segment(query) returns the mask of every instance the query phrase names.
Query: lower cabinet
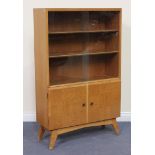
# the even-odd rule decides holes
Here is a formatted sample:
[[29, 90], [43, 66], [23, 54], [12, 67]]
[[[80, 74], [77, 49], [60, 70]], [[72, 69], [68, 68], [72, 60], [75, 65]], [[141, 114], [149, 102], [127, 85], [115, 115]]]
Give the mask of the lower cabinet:
[[111, 82], [105, 83], [104, 82], [89, 84], [88, 87], [88, 102], [89, 106], [88, 113], [88, 122], [92, 122], [99, 121], [107, 119], [115, 118], [119, 116], [120, 114], [120, 82], [118, 81], [113, 81], [115, 82]]
[[86, 84], [82, 84], [76, 85], [73, 84], [69, 86], [63, 86], [54, 87], [49, 89], [48, 106], [49, 106], [48, 110], [49, 118], [49, 126], [50, 130], [79, 125], [88, 123], [93, 122], [95, 122], [118, 117], [120, 114], [120, 80], [113, 80], [115, 81], [91, 82]]
[[51, 88], [49, 91], [48, 99], [49, 99], [49, 122], [49, 127], [51, 130], [61, 128], [78, 125], [86, 123], [86, 98], [87, 100], [86, 93], [86, 85], [77, 85], [75, 86], [69, 86], [65, 87]]

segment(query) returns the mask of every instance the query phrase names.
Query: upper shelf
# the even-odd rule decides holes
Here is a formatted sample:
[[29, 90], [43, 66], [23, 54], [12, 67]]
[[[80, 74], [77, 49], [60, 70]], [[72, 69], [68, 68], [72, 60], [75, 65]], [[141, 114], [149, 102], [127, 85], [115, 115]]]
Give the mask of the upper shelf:
[[49, 32], [49, 34], [75, 34], [78, 33], [76, 34], [81, 33], [103, 33], [114, 32], [118, 32], [118, 30], [116, 29], [111, 29], [107, 30], [95, 30], [81, 31], [68, 31], [54, 32]]
[[49, 58], [53, 58], [66, 57], [72, 57], [75, 56], [73, 57], [78, 56], [84, 56], [93, 55], [97, 55], [110, 54], [118, 53], [118, 51], [108, 51], [100, 52], [102, 51], [98, 52], [91, 52], [81, 53], [73, 54], [75, 53], [65, 54], [58, 54], [50, 55]]
[[49, 12], [48, 15], [48, 24], [49, 34], [57, 34], [80, 33], [89, 33], [106, 32], [117, 31], [119, 28], [119, 11], [110, 11], [112, 12], [106, 11], [99, 11], [101, 12], [95, 11], [87, 11], [75, 12], [77, 11], [71, 12], [61, 12], [57, 11], [59, 12]]

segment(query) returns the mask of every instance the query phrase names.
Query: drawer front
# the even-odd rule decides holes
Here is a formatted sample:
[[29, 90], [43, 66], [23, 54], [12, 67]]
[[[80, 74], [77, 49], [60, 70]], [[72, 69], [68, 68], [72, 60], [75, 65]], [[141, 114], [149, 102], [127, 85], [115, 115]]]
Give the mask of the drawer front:
[[88, 122], [92, 122], [99, 121], [107, 119], [115, 118], [120, 116], [120, 94], [121, 88], [120, 80], [116, 80], [114, 81], [107, 82], [101, 83], [103, 82], [93, 83], [88, 85]]
[[53, 88], [49, 89], [49, 98], [48, 96], [49, 102], [49, 126], [50, 130], [61, 128], [78, 125], [86, 123], [86, 86], [84, 85], [76, 85], [78, 86], [73, 86], [63, 87]]

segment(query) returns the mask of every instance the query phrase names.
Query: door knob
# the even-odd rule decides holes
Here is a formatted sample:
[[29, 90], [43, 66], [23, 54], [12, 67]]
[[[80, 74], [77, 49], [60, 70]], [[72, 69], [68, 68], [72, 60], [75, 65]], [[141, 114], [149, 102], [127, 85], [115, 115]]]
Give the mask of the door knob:
[[85, 107], [86, 104], [84, 103], [83, 102], [82, 107]]
[[92, 102], [90, 102], [90, 105], [93, 106], [95, 104]]

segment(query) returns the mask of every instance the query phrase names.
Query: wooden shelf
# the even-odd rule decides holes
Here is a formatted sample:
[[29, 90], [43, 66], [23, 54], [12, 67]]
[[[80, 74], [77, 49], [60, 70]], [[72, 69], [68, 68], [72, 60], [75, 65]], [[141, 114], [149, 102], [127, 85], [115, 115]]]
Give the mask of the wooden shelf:
[[82, 53], [74, 54], [76, 53], [65, 54], [61, 53], [63, 54], [57, 54], [49, 56], [49, 58], [54, 58], [65, 57], [69, 57], [82, 56], [95, 55], [109, 54], [114, 54], [119, 52], [117, 51], [105, 51], [103, 52], [94, 52], [86, 53]]
[[114, 32], [118, 32], [118, 30], [116, 29], [111, 29], [107, 30], [95, 30], [81, 31], [68, 31], [54, 32], [49, 32], [49, 34], [75, 34], [78, 33], [76, 34], [83, 33], [103, 33]]
[[118, 76], [114, 77], [116, 76], [102, 75], [104, 76], [97, 76], [85, 78], [76, 78], [64, 76], [59, 76], [58, 75], [57, 80], [50, 81], [52, 82], [49, 84], [54, 85], [58, 85], [72, 83], [76, 83], [83, 82], [92, 81], [107, 79], [115, 78]]

